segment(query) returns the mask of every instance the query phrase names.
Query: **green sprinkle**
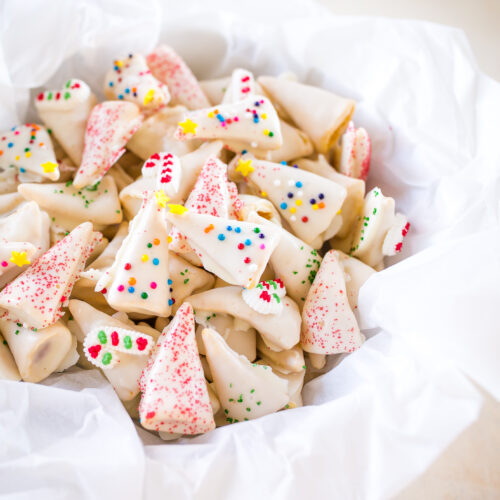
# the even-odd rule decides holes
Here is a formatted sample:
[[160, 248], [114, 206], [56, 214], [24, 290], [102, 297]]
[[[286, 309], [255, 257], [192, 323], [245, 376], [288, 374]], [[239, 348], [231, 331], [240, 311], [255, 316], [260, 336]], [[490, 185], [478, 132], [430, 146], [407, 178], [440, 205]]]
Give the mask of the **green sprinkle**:
[[101, 329], [98, 333], [98, 338], [101, 344], [106, 344], [107, 342], [107, 338], [106, 333], [102, 330]]
[[234, 402], [234, 399], [233, 398], [229, 398], [229, 402]]
[[17, 335], [21, 332], [18, 330], [17, 330], [15, 331], [15, 335]]
[[53, 96], [53, 93], [51, 92], [50, 91], [47, 95], [47, 100], [51, 100]]
[[240, 403], [243, 402], [243, 396], [241, 393], [237, 401], [238, 402]]
[[254, 227], [254, 232], [258, 234], [259, 232], [260, 234], [260, 230], [257, 226], [255, 229]]
[[70, 180], [66, 182], [65, 185], [66, 187], [70, 187], [72, 185], [73, 181], [71, 180]]
[[260, 406], [261, 405], [261, 401], [257, 401], [256, 404]]
[[15, 324], [19, 327], [22, 327], [22, 324], [21, 323], [17, 323]]
[[373, 210], [373, 214], [374, 216], [377, 212], [377, 208], [374, 208]]
[[255, 389], [251, 389], [250, 392], [252, 395], [255, 391]]
[[230, 382], [229, 387], [232, 388], [232, 383], [231, 384]]
[[141, 294], [141, 298], [143, 299], [147, 299], [148, 298], [148, 294], [146, 292], [142, 292]]
[[304, 365], [303, 364], [302, 369], [306, 370], [306, 365]]
[[152, 243], [148, 243], [147, 246], [148, 248], [152, 248]]
[[232, 423], [233, 423], [233, 419], [229, 417], [227, 417], [226, 420], [227, 422]]
[[252, 411], [251, 410], [251, 408], [247, 407], [246, 410], [248, 412]]
[[65, 86], [65, 88], [69, 88], [71, 84], [71, 80], [68, 80]]
[[70, 92], [65, 92], [64, 94], [64, 98], [65, 100], [69, 99], [71, 95]]
[[107, 365], [111, 362], [112, 356], [110, 352], [106, 352], [103, 357], [102, 359], [102, 363], [103, 365]]
[[227, 415], [229, 413], [228, 409], [224, 409], [224, 411]]
[[132, 346], [132, 342], [131, 337], [127, 335], [127, 336], [124, 337], [123, 342], [126, 349], [130, 349]]
[[184, 280], [184, 284], [186, 285], [189, 281], [189, 278], [188, 278]]
[[3, 344], [7, 346], [8, 344], [6, 340], [3, 340]]

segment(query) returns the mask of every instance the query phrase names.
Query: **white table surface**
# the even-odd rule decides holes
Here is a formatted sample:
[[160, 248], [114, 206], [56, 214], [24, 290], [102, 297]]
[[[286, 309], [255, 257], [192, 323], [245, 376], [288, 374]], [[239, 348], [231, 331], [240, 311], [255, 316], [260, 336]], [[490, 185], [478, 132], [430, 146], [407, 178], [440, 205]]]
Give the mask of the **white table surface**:
[[[459, 436], [455, 441], [429, 468], [425, 473], [397, 495], [396, 500], [448, 499], [459, 500], [492, 500], [500, 498], [500, 404], [485, 393], [485, 403], [479, 419]], [[463, 29], [469, 40], [481, 70], [500, 82], [500, 0], [316, 0], [336, 14], [347, 15], [380, 16], [424, 20], [452, 26]]]

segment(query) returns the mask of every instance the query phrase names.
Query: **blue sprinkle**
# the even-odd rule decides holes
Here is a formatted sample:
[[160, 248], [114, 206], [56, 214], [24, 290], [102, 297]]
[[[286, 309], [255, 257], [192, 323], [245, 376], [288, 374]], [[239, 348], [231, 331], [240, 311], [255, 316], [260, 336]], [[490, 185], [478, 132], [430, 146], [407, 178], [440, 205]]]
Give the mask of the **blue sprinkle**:
[[14, 143], [10, 142], [9, 144], [8, 142], [8, 147], [11, 148], [14, 146]]
[[108, 87], [113, 87], [114, 84], [111, 80], [108, 85], [110, 86]]
[[242, 150], [241, 154], [246, 154], [247, 152], [247, 150]]
[[130, 93], [130, 89], [128, 88], [126, 88], [125, 91], [126, 94], [129, 94]]
[[260, 102], [258, 101], [257, 100], [254, 104], [256, 105], [254, 106], [258, 106], [256, 107], [260, 106]]
[[119, 67], [118, 66], [114, 66], [114, 70], [117, 71], [119, 71]]
[[280, 208], [284, 210], [287, 209], [287, 203], [283, 202], [280, 204]]
[[324, 199], [324, 195], [325, 194], [321, 193], [318, 195], [319, 199]]
[[169, 306], [173, 305], [173, 299], [169, 299], [168, 302]]
[[227, 231], [232, 231], [232, 226], [229, 225], [226, 227]]
[[241, 228], [239, 227], [235, 227], [235, 232], [237, 233], [241, 233]]
[[155, 266], [159, 264], [159, 260], [158, 258], [154, 258], [152, 262]]
[[223, 116], [220, 113], [216, 115], [217, 118], [220, 122], [224, 122], [225, 120]]
[[135, 288], [132, 286], [131, 285], [128, 289], [129, 294], [130, 293], [134, 293], [135, 292]]
[[288, 198], [293, 198], [294, 194], [293, 196], [293, 193], [290, 192], [287, 194]]
[[21, 166], [20, 171], [21, 173], [25, 173], [26, 171], [26, 169], [22, 167]]
[[310, 199], [310, 204], [315, 204], [316, 202], [316, 200], [314, 199]]
[[299, 182], [295, 182], [297, 183], [295, 184], [297, 188], [301, 188], [303, 186], [302, 182], [298, 181]]
[[251, 241], [250, 239], [246, 239], [245, 242], [244, 242], [246, 246], [250, 246], [251, 245]]
[[254, 115], [253, 121], [255, 122], [253, 123], [258, 123], [259, 121], [259, 119], [257, 115]]
[[266, 236], [262, 233], [260, 233], [259, 236], [259, 238], [264, 239], [265, 237]]
[[298, 166], [299, 165], [295, 164], [294, 163], [293, 168], [298, 168]]
[[281, 164], [286, 166], [287, 164], [287, 162], [286, 161], [282, 161], [280, 162]]
[[118, 98], [122, 100], [124, 99], [124, 97], [121, 93], [119, 96], [118, 94]]
[[225, 236], [224, 234], [220, 234], [219, 233], [218, 238], [220, 241], [224, 241], [225, 240]]
[[172, 285], [172, 283], [173, 283], [171, 279], [168, 279], [168, 285]]
[[11, 131], [15, 131], [16, 130], [16, 126], [15, 126], [11, 128]]

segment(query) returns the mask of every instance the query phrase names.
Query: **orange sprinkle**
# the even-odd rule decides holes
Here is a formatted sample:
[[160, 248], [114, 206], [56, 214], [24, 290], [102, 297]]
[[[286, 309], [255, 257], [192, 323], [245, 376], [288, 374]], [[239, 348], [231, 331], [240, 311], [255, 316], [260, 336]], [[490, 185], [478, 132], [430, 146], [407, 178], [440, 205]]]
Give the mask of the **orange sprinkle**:
[[0, 150], [0, 156], [4, 153], [2, 152], [4, 151]]
[[319, 208], [322, 209], [326, 206], [325, 205], [324, 202], [320, 202], [318, 205]]
[[133, 277], [131, 277], [128, 281], [129, 285], [133, 285], [132, 286], [136, 284], [136, 279]]
[[212, 224], [210, 224], [210, 225], [205, 228], [204, 227], [204, 232], [207, 233], [208, 233], [214, 229], [214, 225]]
[[41, 141], [39, 144], [40, 147], [43, 147], [44, 145], [43, 141], [42, 143]]
[[153, 244], [157, 246], [158, 245], [160, 244], [160, 240], [157, 238], [156, 237], [153, 241]]

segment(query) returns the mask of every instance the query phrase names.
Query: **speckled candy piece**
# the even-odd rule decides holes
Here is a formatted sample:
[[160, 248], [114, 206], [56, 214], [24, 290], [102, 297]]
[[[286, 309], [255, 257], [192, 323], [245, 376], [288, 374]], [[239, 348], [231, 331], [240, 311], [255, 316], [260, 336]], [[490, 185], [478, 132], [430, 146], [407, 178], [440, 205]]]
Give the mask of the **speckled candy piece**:
[[240, 199], [237, 186], [234, 182], [227, 182], [227, 188], [229, 196], [229, 219], [235, 219], [242, 220], [241, 213], [244, 206], [244, 202]]
[[380, 188], [376, 187], [366, 195], [363, 211], [355, 227], [352, 245], [349, 253], [372, 267], [376, 268], [383, 264], [383, 255], [393, 255], [402, 249], [402, 241], [409, 229], [409, 224], [403, 215], [395, 215], [395, 203], [393, 198], [384, 196]]
[[116, 99], [128, 101], [134, 103], [143, 110], [154, 110], [167, 105], [170, 100], [170, 94], [167, 86], [154, 77], [149, 69], [144, 56], [137, 54], [129, 54], [127, 58], [114, 61], [113, 68], [106, 75], [104, 87], [104, 91], [107, 98], [112, 100]]
[[279, 240], [279, 229], [272, 224], [256, 224], [244, 222], [203, 214], [197, 214], [189, 211], [182, 214], [175, 214], [168, 212], [166, 218], [186, 236], [190, 245], [201, 260], [205, 269], [215, 274], [228, 283], [251, 288], [257, 284]]
[[146, 57], [147, 63], [153, 74], [156, 78], [167, 85], [170, 91], [173, 103], [183, 105], [190, 109], [197, 109], [209, 107], [210, 104], [193, 73], [180, 56], [170, 47], [166, 45], [159, 45]]
[[35, 106], [41, 119], [52, 132], [65, 151], [76, 165], [81, 163], [84, 144], [84, 140], [87, 121], [91, 111], [97, 102], [89, 87], [84, 81], [76, 79], [69, 79], [61, 90], [48, 90], [39, 94], [35, 101]]
[[82, 158], [82, 162], [73, 182], [74, 186], [78, 188], [96, 184], [125, 151], [124, 147], [135, 131], [139, 128], [143, 119], [137, 106], [131, 102], [106, 101], [94, 107], [88, 120], [85, 136], [85, 144]]
[[334, 354], [353, 351], [361, 346], [363, 339], [354, 315], [350, 307], [347, 295], [343, 268], [338, 259], [337, 253], [332, 250], [325, 254], [319, 270], [307, 296], [302, 313], [301, 346], [305, 351], [320, 354]]
[[252, 96], [235, 103], [228, 103], [209, 108], [189, 112], [185, 114], [185, 119], [180, 123], [176, 133], [176, 138], [180, 140], [191, 139], [208, 139], [237, 140], [256, 148], [267, 149], [278, 149], [282, 144], [282, 137], [279, 118], [269, 99], [261, 96]]
[[158, 340], [154, 353], [142, 375], [140, 382], [142, 394], [139, 410], [141, 425], [147, 429], [179, 434], [193, 435], [207, 432], [215, 428], [212, 409], [198, 352], [195, 335], [195, 327], [193, 309], [189, 303], [183, 303], [171, 323], [164, 330]]
[[339, 169], [342, 174], [359, 179], [366, 180], [369, 172], [371, 153], [371, 141], [367, 131], [363, 128], [355, 128], [354, 124], [351, 120], [348, 125], [346, 132], [343, 134], [341, 142], [342, 147], [342, 151], [340, 159]]
[[21, 174], [30, 173], [47, 178], [54, 181], [59, 179], [60, 173], [50, 137], [47, 131], [43, 126], [32, 123], [22, 125], [11, 128], [10, 131], [0, 132], [0, 168], [7, 170], [12, 164]]
[[168, 245], [167, 241], [168, 231], [164, 216], [165, 208], [158, 203], [155, 193], [148, 193], [139, 212], [131, 222], [129, 226], [129, 232], [117, 253], [114, 263], [96, 285], [96, 291], [107, 291], [106, 295], [108, 303], [117, 311], [133, 312], [163, 316], [168, 316], [170, 312], [170, 295], [168, 281]]
[[275, 375], [270, 367], [249, 362], [246, 357], [237, 353], [230, 348], [222, 337], [214, 329], [203, 329], [202, 336], [206, 351], [206, 355], [213, 378], [218, 397], [228, 423], [234, 423], [257, 418], [277, 411], [285, 406], [289, 401], [287, 381]]
[[86, 222], [74, 229], [71, 233], [41, 256], [24, 272], [8, 285], [0, 293], [0, 307], [7, 310], [0, 317], [21, 323], [27, 327], [40, 329], [47, 327], [54, 323], [63, 315], [62, 307], [67, 305], [72, 288], [84, 267], [85, 262], [103, 236], [93, 232], [91, 223]]
[[[194, 187], [185, 203], [185, 207], [189, 209], [192, 213], [203, 214], [207, 214], [218, 217], [229, 218], [229, 193], [227, 187], [227, 165], [214, 157], [210, 157], [204, 164]], [[170, 232], [170, 240], [169, 249], [179, 254], [193, 253], [193, 250], [189, 244], [186, 237], [174, 226]], [[194, 255], [195, 259], [189, 257], [189, 261], [201, 266], [201, 261]]]
[[331, 238], [332, 234], [327, 234], [334, 220], [342, 205], [347, 194], [345, 188], [334, 182], [314, 174], [299, 169], [276, 163], [256, 159], [244, 154], [238, 161], [236, 171], [241, 170], [240, 165], [248, 165], [246, 178], [257, 190], [271, 201], [279, 211], [280, 215], [287, 221], [296, 236], [315, 248], [320, 248], [326, 236]]

